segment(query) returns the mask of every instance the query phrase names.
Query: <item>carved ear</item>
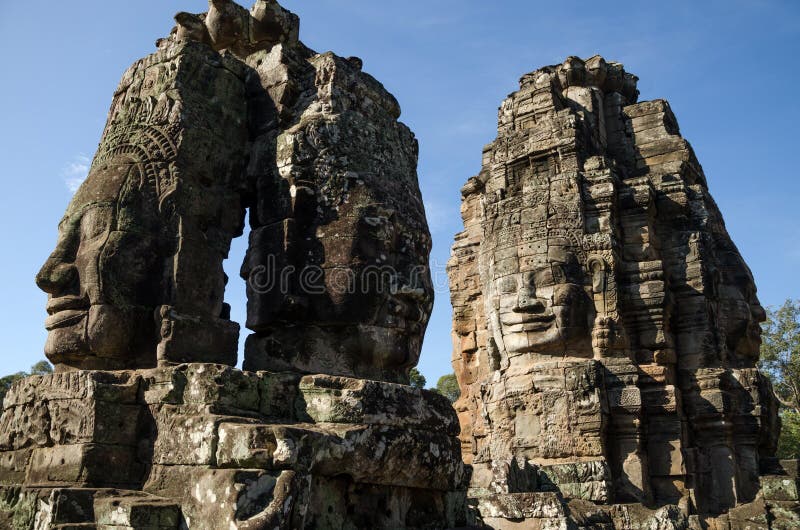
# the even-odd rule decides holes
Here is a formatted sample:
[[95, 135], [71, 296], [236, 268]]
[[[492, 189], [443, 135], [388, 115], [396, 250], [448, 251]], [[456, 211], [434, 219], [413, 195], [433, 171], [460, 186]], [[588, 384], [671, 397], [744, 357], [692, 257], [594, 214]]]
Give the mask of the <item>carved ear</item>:
[[210, 37], [202, 16], [185, 12], [180, 12], [174, 16], [177, 26], [177, 38], [180, 40], [190, 40], [210, 44]]
[[202, 21], [199, 16], [186, 12], [178, 12], [174, 18], [177, 24], [188, 28], [192, 28], [198, 24], [202, 24]]
[[605, 261], [605, 260], [597, 256], [591, 256], [587, 262], [587, 268], [591, 275], [592, 279], [593, 293], [604, 293], [607, 287], [607, 280], [608, 266]]
[[159, 198], [158, 208], [159, 212], [161, 237], [159, 238], [162, 248], [162, 252], [166, 255], [172, 255], [177, 249], [177, 241], [180, 230], [180, 216], [177, 210], [177, 206], [175, 203], [175, 192], [172, 191]]

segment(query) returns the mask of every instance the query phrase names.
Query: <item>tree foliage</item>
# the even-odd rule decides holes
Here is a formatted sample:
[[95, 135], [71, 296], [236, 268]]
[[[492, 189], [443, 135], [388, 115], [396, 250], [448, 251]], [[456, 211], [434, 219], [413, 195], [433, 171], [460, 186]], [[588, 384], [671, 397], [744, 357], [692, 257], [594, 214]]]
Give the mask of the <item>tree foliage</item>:
[[427, 382], [426, 378], [422, 374], [417, 368], [412, 368], [410, 372], [410, 385], [415, 388], [424, 389]]
[[779, 309], [767, 309], [767, 320], [763, 325], [760, 368], [772, 381], [775, 393], [782, 406], [781, 414], [782, 428], [778, 446], [778, 457], [783, 458], [800, 458], [800, 301], [787, 300]]
[[784, 305], [776, 310], [771, 309], [767, 311], [767, 320], [763, 326], [760, 369], [772, 379], [776, 395], [785, 409], [800, 415], [800, 300], [795, 301], [787, 300]]
[[46, 361], [40, 361], [31, 367], [30, 373], [25, 372], [21, 372], [0, 378], [0, 403], [5, 397], [5, 396], [15, 382], [31, 375], [45, 375], [53, 372], [52, 366]]
[[7, 376], [0, 378], [0, 400], [4, 399], [7, 393], [15, 382], [27, 376], [28, 374], [24, 372], [18, 372], [18, 373]]
[[800, 458], [800, 415], [792, 411], [785, 411], [781, 414], [782, 426], [781, 435], [779, 439], [778, 448], [778, 456], [783, 459], [796, 459]]
[[460, 397], [460, 389], [455, 374], [448, 374], [440, 378], [437, 383], [436, 388], [437, 391], [446, 397], [453, 403]]
[[53, 373], [53, 368], [48, 361], [40, 361], [32, 366], [29, 375], [47, 375]]

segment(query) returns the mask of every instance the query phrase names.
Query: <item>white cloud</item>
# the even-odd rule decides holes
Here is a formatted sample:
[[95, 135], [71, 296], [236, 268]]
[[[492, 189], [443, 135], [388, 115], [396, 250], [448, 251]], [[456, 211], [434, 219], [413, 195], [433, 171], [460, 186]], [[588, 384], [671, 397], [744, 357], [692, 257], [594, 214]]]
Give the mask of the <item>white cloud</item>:
[[62, 176], [64, 179], [65, 184], [69, 191], [73, 193], [76, 192], [88, 174], [90, 166], [91, 159], [84, 154], [80, 154], [75, 156], [73, 161], [68, 164], [62, 171]]

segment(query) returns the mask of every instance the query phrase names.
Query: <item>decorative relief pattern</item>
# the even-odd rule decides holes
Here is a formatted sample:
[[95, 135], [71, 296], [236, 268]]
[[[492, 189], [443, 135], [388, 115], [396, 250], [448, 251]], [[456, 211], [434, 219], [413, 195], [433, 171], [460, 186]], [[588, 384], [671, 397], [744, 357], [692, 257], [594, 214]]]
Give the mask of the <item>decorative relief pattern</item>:
[[518, 90], [500, 105], [497, 140], [484, 150], [482, 171], [462, 189], [464, 231], [457, 235], [449, 266], [454, 314], [454, 366], [463, 393], [456, 405], [462, 428], [462, 453], [473, 466], [472, 496], [497, 501], [499, 495], [544, 491], [540, 476], [553, 466], [568, 464], [580, 470], [581, 479], [598, 487], [580, 488], [566, 477], [555, 480], [560, 490], [600, 503], [691, 504], [698, 514], [719, 514], [753, 500], [758, 489], [759, 461], [775, 453], [776, 401], [765, 378], [744, 376], [756, 370], [762, 314], [751, 275], [725, 230], [722, 218], [709, 194], [701, 168], [665, 101], [637, 102], [636, 77], [597, 56], [585, 61], [570, 57], [562, 65], [546, 67], [523, 77]]

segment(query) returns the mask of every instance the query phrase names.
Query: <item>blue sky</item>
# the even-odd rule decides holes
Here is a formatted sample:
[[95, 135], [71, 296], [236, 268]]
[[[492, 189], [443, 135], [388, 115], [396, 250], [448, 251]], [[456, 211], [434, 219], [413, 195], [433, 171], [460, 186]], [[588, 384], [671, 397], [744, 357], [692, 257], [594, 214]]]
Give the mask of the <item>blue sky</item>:
[[[420, 178], [434, 240], [433, 264], [438, 296], [419, 367], [431, 383], [450, 370], [450, 307], [444, 268], [454, 233], [460, 230], [459, 190], [467, 178], [479, 172], [481, 148], [495, 138], [497, 107], [523, 74], [571, 55], [587, 57], [598, 53], [622, 63], [640, 78], [641, 99], [668, 98], [680, 122], [683, 135], [693, 143], [735, 242], [754, 272], [763, 305], [777, 305], [787, 298], [800, 298], [800, 180], [798, 174], [800, 111], [798, 55], [800, 48], [800, 3], [793, 0], [538, 2], [515, 0], [406, 0], [402, 3], [373, 0], [285, 0], [283, 5], [301, 15], [301, 38], [315, 50], [362, 57], [365, 68], [398, 97], [403, 109], [402, 120], [414, 130], [421, 143]], [[175, 11], [205, 11], [204, 0], [169, 1], [159, 0], [54, 2], [30, 3], [0, 0], [0, 46], [6, 50], [0, 87], [0, 157], [4, 175], [0, 206], [5, 302], [0, 309], [0, 375], [25, 369], [43, 357], [45, 298], [32, 279], [55, 244], [57, 224], [71, 196], [69, 187], [84, 176], [99, 139], [113, 92], [123, 71], [135, 60], [154, 51], [154, 40], [169, 33]], [[244, 285], [232, 279], [227, 296], [237, 320], [243, 321]], [[234, 246], [227, 267], [234, 279], [245, 249], [241, 239]]]

